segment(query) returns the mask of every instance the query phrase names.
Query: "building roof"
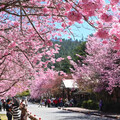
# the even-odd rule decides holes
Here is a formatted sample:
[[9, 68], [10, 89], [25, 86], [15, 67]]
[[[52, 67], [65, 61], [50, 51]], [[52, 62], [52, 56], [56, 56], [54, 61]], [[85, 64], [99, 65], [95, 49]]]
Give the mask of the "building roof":
[[78, 84], [76, 83], [74, 79], [63, 79], [61, 85], [61, 87], [73, 89], [71, 88], [78, 88]]

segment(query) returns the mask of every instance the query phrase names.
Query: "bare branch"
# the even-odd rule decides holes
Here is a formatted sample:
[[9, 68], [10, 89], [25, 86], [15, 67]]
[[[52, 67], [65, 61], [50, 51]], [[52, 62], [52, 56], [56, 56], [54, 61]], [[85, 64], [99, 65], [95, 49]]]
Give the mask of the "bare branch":
[[5, 3], [0, 3], [0, 5], [4, 5], [4, 7], [0, 8], [0, 12], [3, 11], [5, 11], [6, 8], [13, 5], [14, 4], [18, 3], [18, 1], [16, 1], [10, 2], [12, 1]]
[[2, 91], [0, 91], [0, 95], [2, 93], [1, 97], [2, 96], [6, 93], [4, 92], [6, 92], [12, 88], [16, 83], [18, 83], [19, 80], [18, 78], [18, 81], [15, 81], [9, 88]]
[[0, 31], [5, 31], [10, 30], [15, 27], [13, 25], [12, 27], [4, 28], [5, 29], [0, 29]]
[[20, 5], [20, 29], [23, 35], [22, 24], [22, 9]]
[[31, 24], [33, 28], [36, 32], [42, 41], [45, 41], [40, 35], [36, 29], [32, 22], [28, 16], [26, 12], [22, 7], [20, 0], [19, 1], [19, 3], [21, 8], [28, 19]]
[[31, 65], [33, 69], [34, 68], [33, 64], [31, 62], [28, 57], [23, 50], [22, 50], [17, 46], [16, 46], [24, 55]]
[[0, 66], [5, 62], [6, 56], [0, 64]]
[[7, 66], [6, 64], [5, 66], [0, 74], [0, 79], [1, 77], [5, 71], [5, 70]]

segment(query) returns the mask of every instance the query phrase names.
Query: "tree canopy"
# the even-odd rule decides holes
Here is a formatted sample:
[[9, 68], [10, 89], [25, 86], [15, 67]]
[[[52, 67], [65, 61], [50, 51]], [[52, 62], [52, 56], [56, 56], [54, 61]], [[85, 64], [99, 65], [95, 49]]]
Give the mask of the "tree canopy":
[[[119, 12], [120, 0], [111, 0], [107, 2], [104, 0], [1, 0], [0, 3], [0, 94], [1, 96], [9, 94], [14, 95], [19, 91], [22, 91], [28, 89], [27, 86], [29, 86], [33, 83], [32, 80], [37, 80], [40, 75], [46, 74], [48, 63], [53, 62], [60, 61], [64, 59], [62, 58], [55, 59], [55, 54], [59, 52], [59, 45], [56, 44], [54, 49], [50, 47], [54, 44], [49, 40], [56, 39], [56, 37], [60, 37], [64, 34], [66, 34], [74, 36], [70, 28], [76, 22], [80, 24], [86, 23], [95, 29], [95, 33], [93, 33], [94, 40], [101, 39], [100, 42], [106, 43], [110, 41], [114, 44], [113, 50], [114, 48], [119, 55], [120, 45], [120, 14]], [[42, 56], [46, 57], [47, 61], [42, 61]], [[60, 27], [57, 27], [56, 23], [60, 25]], [[51, 74], [50, 70], [47, 72]]]
[[87, 87], [91, 89], [93, 90], [91, 91], [97, 92], [106, 91], [111, 94], [116, 88], [120, 88], [120, 78], [119, 74], [120, 70], [120, 57], [118, 53], [114, 48], [114, 45], [112, 41], [110, 41], [104, 44], [105, 43], [101, 43], [101, 39], [97, 39], [96, 41], [96, 38], [90, 37], [87, 43], [86, 44], [86, 52], [88, 53], [86, 57], [82, 62], [84, 63], [82, 64], [80, 63], [76, 64], [75, 62], [71, 61], [71, 62], [74, 67], [73, 73], [73, 77], [79, 81], [82, 85], [83, 89], [85, 87], [87, 90]]

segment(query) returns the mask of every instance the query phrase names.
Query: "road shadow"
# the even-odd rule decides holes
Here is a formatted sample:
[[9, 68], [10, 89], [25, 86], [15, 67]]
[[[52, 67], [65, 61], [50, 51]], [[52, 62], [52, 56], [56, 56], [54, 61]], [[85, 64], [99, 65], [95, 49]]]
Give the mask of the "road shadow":
[[[78, 111], [76, 116], [74, 113], [76, 112], [67, 111], [63, 110], [64, 111], [59, 110], [61, 111], [51, 112], [53, 113], [57, 114], [55, 113], [60, 114], [61, 118], [58, 119], [61, 120], [115, 120], [115, 119], [98, 116], [95, 116], [91, 114], [83, 113], [78, 113]], [[73, 114], [72, 114], [72, 113], [73, 113]]]
[[51, 112], [56, 114], [57, 113], [64, 114], [68, 113], [69, 114], [73, 112], [69, 111], [59, 110], [61, 111], [53, 112]]
[[63, 117], [58, 120], [114, 120], [116, 119], [112, 119], [102, 118], [101, 116], [101, 118], [93, 116], [88, 115], [90, 116], [84, 115], [86, 116], [61, 116]]

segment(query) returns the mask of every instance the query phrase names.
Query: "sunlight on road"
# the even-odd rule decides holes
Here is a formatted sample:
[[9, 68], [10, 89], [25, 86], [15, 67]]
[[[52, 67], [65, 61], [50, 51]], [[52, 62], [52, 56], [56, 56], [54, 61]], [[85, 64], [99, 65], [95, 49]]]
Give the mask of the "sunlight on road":
[[43, 120], [113, 120], [115, 119], [105, 118], [100, 116], [88, 115], [81, 113], [72, 112], [61, 110], [63, 109], [54, 108], [50, 108], [46, 107], [46, 109], [43, 105], [43, 107], [37, 107], [39, 106], [35, 104], [31, 104], [31, 102], [28, 107], [28, 111], [31, 112], [32, 115], [36, 115], [37, 117], [42, 119]]

